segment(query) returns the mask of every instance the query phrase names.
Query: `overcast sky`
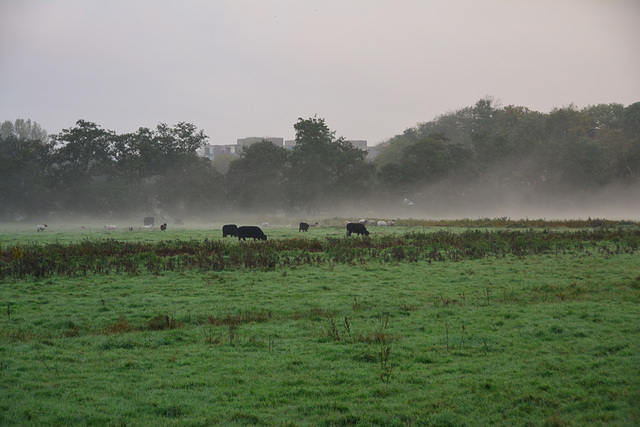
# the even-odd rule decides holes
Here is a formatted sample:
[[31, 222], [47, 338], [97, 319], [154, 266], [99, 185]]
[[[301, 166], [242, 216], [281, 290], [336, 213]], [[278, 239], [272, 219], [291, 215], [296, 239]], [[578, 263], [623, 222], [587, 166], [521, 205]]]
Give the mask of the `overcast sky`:
[[335, 134], [350, 139], [366, 139], [371, 146], [439, 115], [469, 106], [488, 94], [504, 105], [518, 105], [542, 112], [574, 103], [577, 107], [613, 102], [627, 105], [640, 101], [640, 0], [440, 0], [213, 0], [209, 1], [117, 0], [0, 0], [0, 121], [22, 118], [36, 121], [51, 134], [73, 127], [78, 119], [88, 120], [120, 134], [163, 123], [172, 125], [182, 121], [193, 123], [210, 137], [209, 144], [229, 144], [247, 136], [271, 136], [294, 139], [294, 124], [298, 118], [321, 117]]

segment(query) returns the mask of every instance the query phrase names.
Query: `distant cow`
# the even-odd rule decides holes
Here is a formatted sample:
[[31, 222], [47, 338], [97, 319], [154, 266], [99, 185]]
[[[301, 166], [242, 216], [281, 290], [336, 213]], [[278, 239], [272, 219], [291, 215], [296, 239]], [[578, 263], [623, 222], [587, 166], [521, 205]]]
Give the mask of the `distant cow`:
[[143, 224], [146, 226], [151, 226], [153, 227], [155, 222], [155, 218], [153, 217], [145, 217], [143, 221]]
[[161, 231], [165, 231], [167, 229], [167, 225], [168, 224], [164, 223], [160, 226]]
[[47, 227], [47, 224], [42, 224], [44, 225], [37, 225], [37, 232], [42, 232], [40, 231], [44, 232], [46, 227]]
[[115, 225], [107, 225], [103, 226], [108, 230], [106, 231], [117, 231], [117, 226]]
[[266, 236], [260, 228], [256, 226], [242, 226], [237, 228], [237, 236], [239, 240], [246, 240], [246, 238], [252, 238], [255, 240], [267, 240]]
[[306, 232], [308, 231], [310, 225], [308, 223], [302, 222], [299, 225], [299, 231]]
[[389, 224], [385, 221], [381, 220], [382, 221], [378, 221], [377, 224], [378, 227], [383, 227], [388, 225]]
[[369, 234], [364, 224], [356, 223], [351, 223], [347, 224], [347, 236], [351, 236], [352, 233], [355, 233], [359, 235], [363, 235], [368, 236]]
[[223, 238], [228, 236], [237, 237], [237, 232], [238, 228], [237, 225], [233, 224], [227, 224], [229, 225], [224, 225], [222, 229], [223, 233]]

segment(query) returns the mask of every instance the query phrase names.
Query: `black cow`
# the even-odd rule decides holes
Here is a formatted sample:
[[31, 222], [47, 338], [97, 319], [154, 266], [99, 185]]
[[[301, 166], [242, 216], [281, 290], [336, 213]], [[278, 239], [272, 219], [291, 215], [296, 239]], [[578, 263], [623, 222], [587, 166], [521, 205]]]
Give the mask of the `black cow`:
[[160, 226], [161, 231], [165, 231], [167, 229], [167, 225], [168, 224], [164, 223]]
[[351, 236], [352, 233], [355, 233], [359, 235], [363, 235], [368, 236], [369, 234], [364, 224], [356, 223], [348, 223], [347, 226], [347, 236]]
[[229, 225], [224, 225], [222, 229], [223, 233], [223, 238], [228, 236], [237, 237], [237, 232], [238, 228], [237, 225], [233, 224], [227, 224]]
[[237, 236], [239, 240], [246, 240], [246, 238], [252, 238], [255, 240], [267, 240], [266, 236], [260, 228], [256, 226], [242, 226], [237, 228]]
[[155, 220], [155, 218], [153, 217], [145, 217], [143, 221], [144, 225], [147, 226], [154, 226]]
[[304, 232], [307, 232], [309, 228], [309, 224], [304, 222], [301, 222], [299, 225], [299, 233], [300, 231]]

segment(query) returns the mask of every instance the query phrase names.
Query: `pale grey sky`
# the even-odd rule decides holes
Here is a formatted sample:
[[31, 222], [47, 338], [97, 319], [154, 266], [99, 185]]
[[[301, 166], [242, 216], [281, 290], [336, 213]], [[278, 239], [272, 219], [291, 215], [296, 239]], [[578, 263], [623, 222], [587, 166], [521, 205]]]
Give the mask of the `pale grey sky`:
[[0, 0], [0, 120], [33, 119], [52, 134], [73, 126], [79, 118], [120, 133], [184, 121], [203, 129], [213, 144], [235, 143], [237, 138], [260, 136], [295, 137], [293, 126], [298, 118], [321, 117], [337, 135], [376, 144], [438, 115], [474, 104], [479, 99], [489, 94], [504, 105], [519, 105], [543, 112], [574, 103], [577, 107], [614, 102], [626, 105], [640, 101], [640, 0], [387, 0], [175, 0]]

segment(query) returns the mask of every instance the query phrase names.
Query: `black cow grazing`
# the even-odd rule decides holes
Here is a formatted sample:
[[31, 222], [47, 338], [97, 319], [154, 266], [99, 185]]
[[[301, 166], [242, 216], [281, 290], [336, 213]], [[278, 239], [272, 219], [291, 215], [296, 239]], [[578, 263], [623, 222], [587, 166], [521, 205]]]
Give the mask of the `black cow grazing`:
[[308, 223], [302, 222], [299, 225], [299, 231], [306, 232], [308, 231], [310, 225]]
[[164, 223], [160, 226], [161, 231], [165, 231], [167, 229], [167, 225], [168, 224]]
[[155, 218], [153, 217], [145, 217], [143, 221], [145, 227], [146, 226], [151, 226], [153, 227], [155, 222]]
[[358, 223], [348, 223], [347, 226], [347, 236], [351, 236], [352, 233], [355, 233], [359, 235], [363, 235], [368, 236], [369, 234], [364, 224]]
[[242, 226], [237, 228], [237, 236], [239, 240], [246, 240], [246, 238], [252, 238], [255, 240], [267, 240], [267, 237], [259, 227], [255, 226]]
[[224, 225], [222, 229], [223, 233], [223, 238], [227, 237], [228, 236], [237, 237], [237, 232], [238, 228], [237, 225], [233, 224], [227, 224], [229, 225]]

